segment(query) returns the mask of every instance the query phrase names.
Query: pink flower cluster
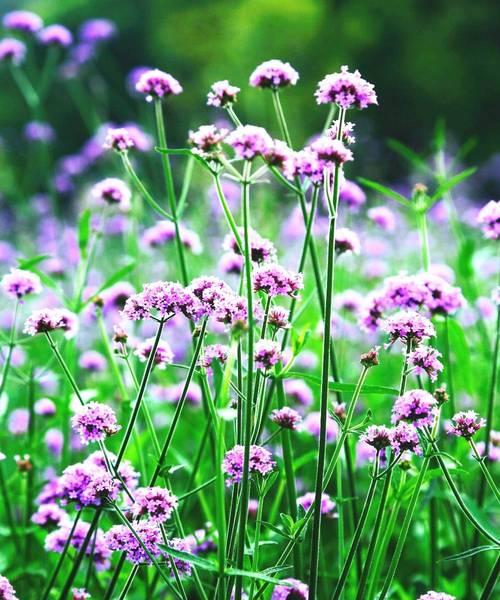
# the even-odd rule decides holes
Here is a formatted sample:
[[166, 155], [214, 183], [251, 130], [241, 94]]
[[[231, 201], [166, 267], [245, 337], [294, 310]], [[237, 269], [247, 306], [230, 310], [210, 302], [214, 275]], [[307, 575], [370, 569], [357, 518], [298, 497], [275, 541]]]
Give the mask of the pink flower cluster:
[[[241, 482], [243, 473], [244, 455], [244, 447], [240, 445], [236, 445], [231, 450], [227, 451], [223, 461], [223, 470], [228, 476], [225, 485], [230, 486]], [[249, 470], [250, 474], [265, 476], [271, 472], [275, 468], [276, 464], [270, 452], [264, 448], [256, 445], [250, 445], [250, 451]]]
[[450, 434], [467, 439], [471, 439], [481, 428], [485, 427], [486, 423], [485, 419], [481, 418], [475, 411], [469, 410], [470, 411], [459, 412], [452, 417], [452, 423], [448, 425], [447, 432]]
[[81, 406], [71, 420], [73, 429], [77, 431], [83, 444], [87, 445], [91, 442], [103, 441], [108, 436], [113, 435], [119, 431], [120, 427], [117, 422], [116, 415], [112, 408], [104, 404], [97, 402], [90, 402]]
[[141, 517], [145, 515], [154, 523], [162, 523], [170, 518], [173, 512], [178, 507], [178, 502], [177, 497], [168, 490], [157, 486], [158, 487], [147, 487], [137, 488], [134, 493], [134, 502], [131, 509], [132, 513], [135, 518]]
[[145, 72], [142, 74], [136, 84], [136, 88], [137, 92], [144, 94], [148, 102], [150, 102], [154, 99], [161, 99], [168, 96], [182, 94], [183, 88], [173, 76], [158, 69], [154, 69]]
[[0, 285], [5, 293], [15, 298], [20, 299], [29, 294], [39, 294], [42, 290], [40, 279], [36, 274], [29, 271], [18, 269], [11, 269], [10, 273], [5, 274], [1, 280]]
[[478, 215], [478, 221], [483, 231], [485, 237], [489, 239], [496, 240], [500, 239], [500, 201], [490, 200], [480, 211]]
[[416, 428], [427, 427], [431, 427], [435, 420], [438, 410], [438, 405], [436, 399], [428, 392], [424, 390], [416, 389], [408, 391], [396, 399], [392, 411], [392, 423], [396, 424], [402, 421], [406, 421], [412, 423]]
[[346, 65], [342, 67], [340, 72], [327, 75], [323, 80], [319, 82], [315, 95], [318, 104], [334, 103], [344, 109], [349, 109], [354, 108], [363, 109], [372, 104], [377, 104], [377, 97], [372, 84], [363, 79], [357, 70], [351, 73]]
[[35, 311], [26, 319], [23, 332], [32, 336], [42, 333], [46, 333], [58, 330], [63, 330], [66, 338], [71, 338], [75, 336], [78, 330], [78, 318], [75, 314], [68, 310], [63, 308], [58, 308], [50, 309], [48, 308]]
[[302, 274], [290, 271], [277, 264], [264, 264], [253, 271], [253, 283], [254, 291], [258, 292], [261, 291], [272, 297], [281, 296], [294, 296], [299, 290], [303, 288], [303, 278]]
[[278, 89], [278, 88], [296, 84], [299, 78], [297, 71], [288, 63], [276, 59], [272, 59], [264, 62], [258, 66], [252, 73], [249, 80], [250, 85], [254, 87]]

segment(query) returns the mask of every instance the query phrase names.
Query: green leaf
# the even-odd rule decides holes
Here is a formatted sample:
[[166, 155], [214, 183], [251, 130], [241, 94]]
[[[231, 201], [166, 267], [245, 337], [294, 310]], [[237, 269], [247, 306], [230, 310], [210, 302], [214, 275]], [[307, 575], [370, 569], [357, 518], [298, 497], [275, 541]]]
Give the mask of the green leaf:
[[78, 243], [81, 255], [84, 259], [86, 257], [88, 244], [90, 236], [91, 224], [90, 225], [91, 217], [91, 211], [87, 207], [80, 216], [78, 224]]
[[1, 418], [6, 414], [8, 406], [9, 399], [7, 394], [4, 390], [0, 396], [0, 418]]
[[426, 210], [428, 210], [447, 192], [472, 175], [477, 170], [474, 166], [461, 172], [453, 176], [440, 184], [435, 192], [428, 201], [426, 206]]
[[30, 270], [30, 268], [49, 258], [51, 258], [51, 254], [42, 254], [28, 259], [20, 258], [18, 260], [18, 268], [26, 270]]
[[117, 271], [106, 280], [98, 289], [93, 296], [86, 301], [84, 305], [86, 305], [90, 303], [94, 297], [99, 296], [102, 292], [110, 287], [116, 283], [124, 279], [136, 266], [136, 262], [132, 261]]
[[158, 544], [159, 548], [169, 555], [182, 560], [190, 563], [194, 565], [198, 568], [202, 570], [213, 572], [218, 572], [219, 568], [217, 564], [213, 562], [193, 554], [175, 549], [163, 544]]
[[234, 568], [229, 568], [224, 571], [228, 575], [240, 576], [258, 580], [270, 583], [291, 586], [292, 584], [282, 580], [271, 577], [266, 575], [262, 572], [252, 572]]
[[[386, 395], [398, 395], [399, 391], [395, 388], [378, 385], [363, 385], [362, 392], [363, 394]], [[285, 378], [298, 378], [303, 379], [315, 385], [321, 386], [321, 381], [320, 377], [301, 372], [289, 371], [285, 374]], [[329, 381], [329, 390], [337, 392], [353, 393], [356, 388], [356, 384], [352, 384]]]
[[363, 178], [358, 178], [359, 182], [366, 187], [370, 188], [379, 193], [392, 199], [401, 204], [407, 208], [412, 208], [411, 202], [407, 198], [395, 191], [381, 184], [374, 181]]
[[388, 147], [405, 159], [412, 165], [416, 168], [424, 171], [431, 172], [431, 170], [423, 158], [415, 152], [410, 148], [397, 140], [390, 138], [387, 142]]
[[500, 548], [499, 546], [491, 545], [484, 545], [482, 546], [478, 546], [456, 554], [444, 558], [438, 562], [447, 561], [453, 561], [458, 560], [465, 559], [480, 553], [492, 550], [498, 551]]

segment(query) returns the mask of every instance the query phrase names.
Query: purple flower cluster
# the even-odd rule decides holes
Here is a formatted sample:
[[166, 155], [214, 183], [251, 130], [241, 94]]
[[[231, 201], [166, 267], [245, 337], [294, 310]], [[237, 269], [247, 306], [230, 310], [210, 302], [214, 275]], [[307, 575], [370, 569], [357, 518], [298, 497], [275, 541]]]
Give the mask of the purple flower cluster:
[[437, 379], [438, 375], [443, 369], [443, 365], [439, 359], [441, 353], [437, 350], [429, 346], [420, 345], [414, 351], [409, 354], [408, 359], [408, 363], [416, 375], [420, 375], [425, 372], [429, 377], [431, 381], [435, 381]]
[[[175, 240], [175, 226], [173, 222], [165, 220], [161, 220], [156, 222], [153, 226], [145, 230], [141, 240], [149, 247], [160, 247], [167, 243]], [[199, 237], [197, 233], [187, 228], [179, 223], [179, 232], [182, 245], [196, 254], [200, 254], [202, 250], [202, 245]]]
[[299, 290], [303, 288], [303, 277], [301, 273], [289, 271], [277, 264], [264, 264], [253, 271], [253, 287], [256, 292], [262, 291], [272, 297], [282, 295], [294, 296]]
[[430, 591], [426, 593], [419, 596], [418, 600], [456, 600], [456, 597], [442, 592], [441, 592]]
[[215, 344], [211, 345], [205, 346], [199, 358], [198, 363], [201, 366], [205, 369], [210, 369], [214, 361], [218, 361], [221, 365], [225, 364], [228, 358], [229, 354], [229, 349], [227, 346], [220, 344]]
[[79, 30], [79, 37], [82, 42], [90, 44], [96, 44], [111, 39], [116, 33], [116, 26], [110, 19], [98, 18], [96, 19], [89, 19], [82, 24]]
[[485, 419], [481, 418], [475, 411], [469, 410], [470, 411], [459, 412], [452, 417], [452, 423], [447, 426], [447, 433], [460, 437], [462, 437], [468, 440], [472, 438], [481, 428], [485, 427], [486, 423]]
[[60, 500], [63, 505], [73, 502], [78, 509], [87, 506], [100, 506], [107, 500], [116, 500], [120, 490], [120, 485], [106, 470], [86, 461], [68, 466], [63, 472], [60, 478], [61, 494]]
[[[170, 346], [166, 341], [160, 340], [158, 344], [154, 358], [153, 364], [161, 370], [165, 370], [166, 366], [172, 363], [174, 358], [174, 355]], [[139, 358], [140, 362], [146, 362], [149, 358], [153, 349], [155, 338], [152, 337], [138, 344], [134, 352], [135, 355]]]
[[54, 503], [49, 503], [47, 504], [41, 504], [31, 518], [32, 522], [42, 527], [47, 528], [59, 527], [68, 522], [68, 514], [60, 507]]
[[321, 136], [310, 145], [310, 150], [314, 152], [322, 165], [331, 166], [335, 165], [338, 166], [342, 165], [346, 162], [353, 160], [353, 155], [351, 150], [347, 148], [341, 140], [333, 139], [328, 136]]
[[[321, 514], [328, 516], [335, 516], [335, 512], [336, 506], [335, 502], [331, 499], [329, 495], [324, 492], [321, 497]], [[306, 513], [314, 503], [315, 496], [315, 492], [308, 492], [303, 495], [297, 498], [297, 505], [301, 507]]]
[[[184, 539], [180, 538], [173, 538], [167, 541], [168, 546], [176, 550], [181, 551], [187, 553], [192, 553], [192, 548], [189, 540]], [[192, 569], [191, 563], [185, 560], [175, 557], [173, 561], [177, 570], [180, 575], [191, 575]], [[173, 572], [171, 574], [173, 577]]]
[[86, 588], [72, 588], [72, 600], [89, 600], [91, 599], [91, 595], [84, 589]]
[[376, 207], [372, 207], [367, 211], [367, 215], [369, 219], [384, 231], [391, 233], [395, 231], [396, 227], [396, 218], [394, 212], [386, 206], [380, 206]]
[[296, 430], [302, 421], [302, 416], [295, 410], [289, 407], [284, 407], [282, 408], [273, 410], [270, 417], [271, 420], [280, 427], [284, 429]]
[[72, 417], [71, 421], [73, 429], [78, 433], [83, 444], [87, 445], [91, 442], [103, 441], [107, 436], [113, 435], [119, 431], [120, 427], [117, 422], [116, 415], [112, 408], [104, 404], [97, 402], [89, 402], [78, 409], [77, 413]]
[[35, 33], [42, 29], [43, 25], [43, 20], [36, 14], [32, 12], [23, 10], [16, 10], [8, 13], [3, 17], [3, 25], [5, 29], [15, 31], [27, 33]]
[[[226, 480], [226, 485], [230, 486], [241, 482], [243, 473], [244, 455], [244, 447], [240, 445], [236, 445], [231, 450], [227, 451], [223, 461], [223, 471], [229, 476]], [[250, 445], [250, 451], [249, 470], [250, 474], [265, 476], [273, 470], [276, 465], [270, 452], [264, 448], [256, 445]]]
[[[320, 431], [320, 412], [311, 412], [305, 417], [304, 422], [303, 429], [313, 436], [319, 439]], [[332, 417], [328, 416], [327, 419], [327, 423], [326, 438], [329, 443], [337, 440], [339, 428], [337, 422]]]
[[65, 337], [69, 339], [75, 336], [78, 330], [78, 318], [75, 314], [68, 310], [63, 308], [56, 308], [52, 309], [48, 308], [35, 311], [26, 319], [23, 331], [27, 334], [33, 336], [42, 333], [51, 332], [57, 330], [63, 330]]
[[292, 578], [288, 578], [282, 581], [292, 585], [278, 585], [274, 588], [271, 600], [309, 600], [309, 589], [307, 585], [296, 579]]
[[281, 306], [275, 306], [270, 308], [268, 315], [268, 325], [277, 329], [289, 329], [291, 325], [289, 321], [289, 311]]
[[336, 231], [335, 240], [335, 250], [338, 255], [346, 253], [351, 253], [357, 255], [360, 253], [361, 247], [360, 241], [358, 235], [353, 231], [347, 228], [340, 228]]
[[349, 72], [348, 66], [342, 66], [340, 73], [335, 73], [327, 75], [323, 80], [319, 82], [315, 95], [318, 104], [334, 103], [344, 109], [350, 109], [352, 108], [363, 109], [372, 104], [377, 104], [377, 97], [372, 84], [363, 79], [357, 70], [353, 73]]
[[264, 156], [273, 149], [273, 140], [264, 128], [251, 125], [241, 125], [227, 135], [225, 140], [227, 144], [233, 148], [237, 157], [241, 159], [252, 160], [259, 156]]
[[221, 151], [221, 144], [228, 134], [228, 130], [224, 128], [220, 129], [214, 125], [205, 125], [200, 127], [195, 131], [189, 131], [189, 142], [193, 147], [193, 152], [203, 158], [213, 160], [217, 160], [217, 156]]
[[92, 373], [97, 373], [105, 371], [107, 367], [107, 361], [105, 357], [100, 353], [96, 351], [92, 350], [87, 351], [82, 353], [79, 360], [79, 366], [83, 369]]
[[250, 85], [254, 87], [276, 89], [296, 84], [299, 78], [297, 71], [289, 64], [276, 59], [272, 59], [264, 62], [258, 66], [252, 73], [249, 80]]
[[392, 409], [392, 423], [396, 424], [403, 420], [413, 424], [416, 428], [427, 427], [431, 427], [435, 420], [438, 410], [437, 400], [428, 391], [416, 389], [408, 391], [396, 399]]
[[213, 83], [210, 91], [207, 96], [207, 105], [217, 107], [226, 107], [236, 102], [238, 93], [240, 92], [240, 88], [237, 87], [230, 84], [228, 80], [222, 80]]
[[109, 128], [106, 134], [103, 146], [106, 149], [111, 149], [121, 153], [126, 152], [130, 149], [135, 147], [136, 143], [133, 136], [128, 129], [123, 127], [121, 128]]
[[406, 451], [411, 452], [417, 455], [422, 455], [422, 450], [420, 446], [418, 434], [416, 428], [412, 425], [401, 421], [396, 427], [391, 430], [391, 447], [395, 454], [400, 454]]
[[55, 138], [55, 132], [52, 126], [48, 123], [40, 121], [30, 121], [25, 125], [24, 130], [24, 136], [28, 141], [44, 143], [48, 143], [52, 142]]
[[135, 518], [141, 517], [145, 515], [153, 522], [158, 523], [162, 523], [170, 518], [173, 512], [178, 507], [178, 502], [177, 497], [168, 490], [157, 486], [158, 487], [147, 487], [137, 488], [134, 493], [134, 502], [131, 508], [132, 513]]
[[418, 343], [430, 337], [434, 337], [436, 334], [434, 327], [430, 320], [418, 313], [412, 310], [401, 311], [390, 317], [382, 323], [382, 329], [389, 334], [391, 343], [399, 340], [405, 343]]
[[500, 201], [490, 200], [480, 211], [478, 215], [478, 221], [483, 231], [485, 237], [489, 239], [496, 240], [500, 239]]
[[148, 102], [150, 102], [154, 99], [161, 99], [165, 97], [182, 93], [183, 89], [179, 82], [171, 75], [158, 69], [154, 69], [145, 72], [141, 75], [136, 85], [137, 92], [144, 94]]
[[286, 395], [291, 398], [296, 402], [304, 406], [308, 406], [312, 404], [313, 400], [313, 394], [311, 389], [306, 382], [301, 379], [286, 379], [284, 382], [284, 387]]
[[6, 577], [0, 575], [0, 598], [3, 600], [19, 600], [16, 594], [15, 590]]
[[69, 47], [73, 41], [72, 33], [65, 27], [59, 24], [55, 24], [46, 27], [38, 33], [38, 39], [44, 46], [57, 46], [63, 48]]
[[26, 53], [26, 45], [22, 42], [14, 38], [5, 38], [0, 41], [0, 62], [9, 62], [16, 66], [21, 64], [24, 60]]
[[20, 299], [29, 294], [39, 294], [42, 290], [40, 279], [36, 274], [29, 271], [18, 269], [11, 269], [10, 273], [5, 274], [1, 280], [0, 285], [4, 292], [16, 299]]
[[282, 356], [279, 343], [268, 339], [261, 339], [255, 345], [254, 356], [256, 368], [268, 371], [270, 369], [281, 360]]
[[93, 185], [92, 192], [93, 197], [100, 201], [104, 202], [111, 205], [118, 205], [122, 211], [128, 211], [131, 207], [131, 192], [127, 185], [121, 179], [115, 178], [107, 178]]
[[[250, 248], [251, 260], [256, 263], [275, 262], [276, 258], [276, 249], [271, 241], [261, 236], [254, 230], [250, 228]], [[236, 254], [241, 254], [240, 249], [233, 234], [228, 234], [224, 241], [223, 248]], [[243, 231], [240, 227], [239, 232], [243, 236]]]
[[371, 446], [377, 450], [382, 450], [387, 447], [391, 445], [391, 429], [385, 426], [372, 425], [368, 427], [365, 433], [360, 437], [360, 441]]
[[152, 564], [149, 554], [157, 559], [162, 553], [158, 545], [163, 542], [161, 532], [157, 523], [146, 521], [140, 521], [134, 524], [134, 529], [142, 544], [128, 527], [124, 525], [115, 525], [108, 530], [105, 535], [105, 540], [110, 550], [116, 551], [125, 552], [127, 560], [134, 564]]
[[366, 195], [362, 188], [352, 181], [347, 179], [344, 179], [341, 184], [339, 192], [339, 200], [344, 203], [354, 212], [366, 203]]

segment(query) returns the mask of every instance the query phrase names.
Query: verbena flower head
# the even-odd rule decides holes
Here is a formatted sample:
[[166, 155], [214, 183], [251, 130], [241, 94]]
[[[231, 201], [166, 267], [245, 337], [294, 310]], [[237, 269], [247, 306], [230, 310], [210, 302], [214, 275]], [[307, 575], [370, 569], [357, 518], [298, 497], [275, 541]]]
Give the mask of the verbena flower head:
[[143, 291], [128, 298], [123, 309], [122, 314], [126, 319], [133, 320], [141, 320], [149, 318], [153, 316], [164, 319], [177, 314], [183, 314], [189, 318], [196, 319], [203, 313], [203, 306], [192, 292], [178, 283], [159, 281], [143, 285]]
[[447, 433], [453, 435], [464, 438], [468, 440], [472, 438], [481, 428], [485, 427], [486, 423], [485, 419], [481, 418], [475, 411], [469, 410], [470, 411], [459, 412], [452, 417], [452, 423], [447, 426]]
[[228, 358], [229, 354], [229, 347], [221, 344], [214, 344], [212, 345], [205, 346], [199, 357], [198, 362], [199, 365], [206, 369], [210, 369], [215, 360], [216, 361], [223, 365], [225, 364]]
[[81, 354], [78, 363], [81, 368], [92, 373], [97, 373], [105, 371], [107, 368], [107, 361], [105, 357], [100, 353], [93, 350], [89, 350]]
[[173, 76], [158, 69], [153, 69], [143, 73], [136, 84], [136, 90], [146, 96], [146, 99], [149, 103], [155, 99], [162, 99], [172, 95], [179, 95], [184, 90], [180, 84]]
[[252, 160], [258, 156], [263, 156], [273, 148], [273, 140], [264, 128], [251, 125], [241, 125], [229, 133], [225, 140], [227, 144], [233, 148], [237, 157], [241, 159]]
[[122, 211], [129, 211], [131, 207], [131, 192], [128, 186], [121, 179], [115, 178], [107, 178], [95, 184], [92, 189], [92, 196], [97, 199], [110, 205], [118, 205]]
[[97, 44], [108, 40], [115, 35], [117, 30], [114, 22], [108, 19], [100, 18], [95, 19], [89, 19], [82, 23], [78, 32], [80, 41], [90, 44]]
[[33, 515], [32, 514], [31, 521], [35, 524], [45, 528], [51, 528], [60, 526], [67, 522], [68, 516], [66, 512], [55, 503], [41, 504]]
[[357, 255], [360, 253], [361, 248], [361, 244], [358, 235], [353, 231], [347, 228], [340, 228], [336, 230], [335, 241], [335, 250], [338, 255], [346, 253], [351, 253]]
[[296, 84], [299, 78], [298, 72], [289, 64], [276, 59], [272, 59], [264, 62], [257, 66], [250, 76], [249, 81], [250, 85], [254, 87], [278, 89], [278, 88]]
[[391, 430], [391, 447], [395, 454], [399, 454], [403, 452], [408, 451], [418, 455], [422, 455], [422, 450], [420, 446], [418, 434], [416, 428], [412, 425], [405, 422], [401, 422], [396, 427]]
[[[115, 525], [109, 529], [105, 535], [106, 542], [111, 550], [116, 551], [125, 552], [127, 560], [134, 564], [153, 564], [148, 553], [157, 559], [162, 554], [158, 544], [164, 542], [159, 528], [156, 523], [149, 521], [140, 521], [134, 524], [134, 529], [138, 536], [142, 540], [142, 545], [127, 526], [123, 525]], [[144, 546], [148, 552], [142, 547]]]
[[358, 210], [366, 201], [366, 195], [362, 188], [354, 182], [347, 179], [344, 179], [339, 191], [339, 200], [347, 205], [353, 212]]
[[[158, 369], [163, 370], [170, 364], [173, 363], [174, 355], [170, 346], [167, 342], [160, 340], [157, 347], [153, 363]], [[146, 362], [149, 358], [153, 349], [155, 338], [152, 337], [138, 344], [134, 353], [138, 357], [141, 362]]]
[[321, 136], [311, 144], [310, 148], [317, 156], [321, 163], [327, 166], [333, 165], [340, 166], [349, 161], [353, 161], [353, 154], [351, 150], [347, 148], [341, 140], [333, 139], [327, 136]]
[[[254, 230], [250, 228], [250, 252], [252, 262], [258, 263], [275, 262], [276, 256], [276, 249], [271, 241], [261, 236]], [[224, 248], [240, 255], [240, 249], [233, 234], [228, 234], [224, 241]], [[239, 228], [240, 235], [243, 236], [243, 230]]]
[[57, 46], [65, 48], [71, 45], [73, 40], [72, 34], [64, 25], [55, 24], [46, 27], [38, 33], [38, 39], [43, 45], [50, 46]]
[[26, 47], [24, 43], [14, 38], [5, 38], [0, 41], [0, 62], [9, 62], [16, 66], [21, 64], [24, 61], [26, 53]]
[[276, 139], [273, 139], [273, 143], [271, 148], [264, 154], [263, 158], [269, 165], [277, 167], [282, 169], [287, 161], [292, 157], [294, 153], [284, 141]]
[[[168, 546], [176, 550], [184, 552], [190, 553], [192, 552], [192, 548], [189, 540], [180, 538], [173, 538], [167, 541]], [[173, 561], [177, 570], [180, 575], [190, 576], [192, 571], [192, 566], [189, 561], [178, 558], [173, 558]], [[172, 578], [174, 575], [173, 571], [171, 571]]]
[[73, 429], [78, 433], [83, 444], [87, 445], [91, 442], [103, 441], [108, 436], [114, 435], [119, 431], [120, 427], [117, 422], [116, 415], [112, 408], [104, 404], [97, 402], [90, 402], [79, 408], [71, 420]]
[[268, 325], [277, 329], [289, 329], [291, 325], [289, 319], [289, 311], [281, 306], [275, 306], [270, 308], [268, 315]]
[[[139, 478], [139, 474], [128, 460], [122, 460], [118, 470], [121, 479], [129, 490], [134, 490], [137, 486]], [[107, 466], [105, 458], [102, 452], [99, 450], [92, 453], [85, 459], [84, 463], [100, 468], [102, 470], [107, 471]], [[107, 455], [112, 465], [115, 461], [116, 463], [117, 458], [114, 454], [108, 451]], [[121, 482], [118, 487], [121, 489]]]
[[199, 127], [196, 131], [189, 131], [189, 142], [193, 147], [193, 153], [194, 153], [206, 159], [217, 160], [217, 156], [221, 151], [221, 144], [228, 134], [228, 130], [224, 128], [219, 129], [216, 125], [204, 125]]
[[29, 271], [18, 269], [11, 269], [10, 273], [4, 275], [0, 283], [0, 285], [5, 293], [18, 300], [29, 294], [39, 294], [42, 290], [40, 278], [36, 274]]
[[[309, 413], [304, 420], [303, 430], [307, 431], [311, 435], [317, 438], [320, 436], [320, 413], [315, 411]], [[327, 427], [326, 436], [327, 442], [331, 443], [337, 439], [339, 430], [337, 422], [332, 417], [328, 416], [327, 421]]]
[[372, 104], [378, 104], [377, 97], [372, 84], [363, 79], [358, 71], [351, 73], [346, 65], [342, 67], [340, 72], [327, 75], [323, 80], [319, 82], [315, 95], [318, 104], [323, 104], [334, 103], [344, 109], [350, 109], [352, 108], [363, 109]]
[[[149, 247], [159, 247], [175, 240], [176, 232], [174, 223], [166, 220], [161, 220], [156, 222], [153, 226], [145, 230], [141, 240]], [[197, 233], [181, 224], [179, 224], [179, 231], [181, 242], [185, 247], [195, 254], [201, 254], [203, 247], [200, 238]]]
[[377, 450], [381, 450], [390, 446], [391, 442], [391, 429], [385, 426], [372, 425], [368, 427], [364, 434], [360, 437], [360, 441], [361, 441], [371, 446]]
[[35, 402], [34, 408], [35, 414], [41, 416], [48, 417], [52, 416], [56, 414], [56, 405], [51, 399], [47, 398], [42, 398]]
[[494, 240], [500, 239], [500, 201], [491, 200], [481, 209], [478, 215], [478, 222], [486, 238]]
[[436, 399], [428, 391], [416, 389], [408, 391], [396, 399], [392, 411], [392, 421], [395, 425], [401, 421], [406, 421], [413, 424], [417, 428], [428, 426], [432, 426], [438, 411], [438, 405]]
[[372, 207], [367, 211], [367, 215], [369, 219], [384, 231], [391, 233], [395, 231], [396, 227], [396, 220], [394, 212], [386, 206], [380, 206], [376, 207]]
[[3, 25], [5, 29], [22, 32], [35, 33], [43, 28], [43, 20], [36, 14], [30, 11], [20, 10], [8, 12], [3, 18]]
[[220, 80], [211, 85], [211, 90], [207, 96], [207, 105], [217, 107], [223, 107], [229, 106], [237, 101], [237, 96], [240, 91], [238, 87], [231, 85], [228, 80]]
[[271, 600], [309, 600], [309, 589], [307, 585], [296, 579], [292, 578], [286, 578], [284, 581], [292, 585], [278, 585], [274, 588]]
[[290, 180], [300, 177], [307, 178], [315, 185], [320, 185], [323, 181], [325, 170], [325, 163], [320, 160], [316, 152], [309, 148], [306, 148], [300, 151], [292, 153], [285, 161], [283, 168], [284, 175]]
[[[244, 447], [240, 445], [236, 445], [231, 450], [227, 451], [223, 461], [223, 471], [229, 476], [226, 480], [226, 485], [229, 486], [235, 484], [240, 483], [242, 479], [244, 459]], [[266, 476], [274, 469], [276, 465], [270, 452], [264, 448], [253, 444], [250, 448], [249, 473], [253, 475], [257, 475]]]
[[127, 128], [109, 128], [106, 134], [103, 147], [107, 149], [112, 149], [120, 153], [126, 152], [130, 149], [135, 147], [135, 142], [133, 137]]
[[23, 132], [26, 139], [31, 142], [50, 143], [55, 139], [55, 132], [52, 126], [48, 123], [40, 121], [31, 121], [26, 124]]
[[419, 345], [414, 351], [409, 354], [408, 361], [409, 366], [412, 367], [415, 374], [420, 375], [426, 372], [432, 382], [437, 379], [438, 375], [443, 369], [443, 365], [438, 358], [442, 355], [438, 350], [429, 346]]
[[456, 597], [445, 593], [432, 591], [430, 591], [426, 593], [419, 596], [418, 600], [456, 600]]
[[0, 600], [19, 600], [16, 594], [15, 590], [6, 577], [0, 575]]
[[158, 486], [156, 487], [144, 487], [136, 489], [134, 493], [134, 502], [131, 508], [131, 512], [135, 518], [141, 517], [145, 515], [153, 522], [162, 523], [170, 518], [173, 512], [178, 507], [178, 502], [177, 497], [168, 490]]
[[88, 506], [101, 506], [105, 500], [116, 500], [120, 489], [120, 485], [105, 469], [86, 461], [68, 466], [63, 472], [60, 478], [61, 492], [61, 501], [62, 505], [74, 502], [77, 508]]
[[453, 286], [440, 276], [432, 273], [424, 273], [417, 276], [417, 285], [423, 286], [425, 291], [424, 302], [425, 307], [433, 314], [442, 314], [446, 315], [453, 314], [466, 303], [459, 288]]
[[284, 429], [296, 430], [302, 421], [302, 416], [295, 410], [289, 407], [284, 407], [282, 408], [273, 410], [270, 417], [271, 420], [280, 427]]
[[255, 345], [254, 357], [256, 368], [268, 371], [270, 369], [281, 360], [282, 356], [279, 343], [271, 340], [261, 339]]
[[387, 302], [385, 296], [381, 293], [377, 292], [373, 292], [368, 294], [364, 303], [360, 310], [359, 321], [360, 326], [364, 331], [371, 332], [376, 331], [383, 322], [384, 311], [387, 307]]
[[253, 271], [253, 283], [254, 291], [258, 292], [261, 291], [272, 297], [283, 295], [295, 296], [299, 290], [303, 288], [303, 277], [301, 273], [292, 272], [277, 264], [264, 264]]
[[33, 336], [40, 333], [49, 332], [60, 330], [64, 331], [65, 337], [69, 339], [75, 336], [78, 330], [78, 319], [76, 315], [66, 309], [59, 308], [53, 309], [42, 309], [33, 312], [26, 320], [23, 332], [29, 335]]
[[[356, 139], [353, 133], [354, 131], [355, 123], [349, 122], [344, 122], [342, 130], [342, 135], [340, 139], [347, 145], [351, 145], [355, 143]], [[337, 120], [335, 120], [331, 126], [327, 131], [327, 134], [333, 139], [338, 139], [338, 127], [339, 125]]]
[[[500, 432], [493, 430], [490, 432], [489, 441], [488, 456], [485, 457], [487, 461], [496, 462], [500, 462]], [[485, 447], [486, 443], [482, 440], [476, 443], [476, 449], [480, 456], [484, 457], [485, 455], [486, 448]]]
[[[92, 543], [89, 543], [84, 554], [88, 557], [92, 556], [94, 566], [97, 571], [109, 570], [111, 551], [105, 540], [104, 534], [102, 530], [98, 527], [95, 537], [92, 538]], [[72, 524], [69, 522], [46, 536], [44, 545], [45, 550], [58, 553], [62, 553], [71, 532]], [[70, 547], [79, 550], [82, 546], [90, 527], [90, 523], [80, 520], [76, 526], [70, 541]]]
[[418, 343], [436, 335], [433, 324], [425, 316], [411, 310], [401, 311], [390, 317], [382, 323], [383, 329], [389, 334], [391, 343], [400, 340], [405, 343], [411, 342]]
[[307, 383], [301, 379], [285, 379], [284, 384], [285, 392], [287, 396], [291, 398], [298, 403], [304, 406], [308, 406], [312, 404], [313, 400], [313, 394], [311, 389]]
[[[331, 499], [329, 495], [325, 493], [322, 493], [321, 498], [321, 514], [325, 515], [334, 516], [336, 506], [335, 502]], [[306, 513], [314, 503], [315, 496], [315, 492], [308, 492], [303, 495], [297, 498], [297, 505], [303, 508]]]
[[72, 600], [89, 600], [91, 599], [91, 595], [84, 589], [86, 588], [72, 588], [71, 592], [72, 594]]

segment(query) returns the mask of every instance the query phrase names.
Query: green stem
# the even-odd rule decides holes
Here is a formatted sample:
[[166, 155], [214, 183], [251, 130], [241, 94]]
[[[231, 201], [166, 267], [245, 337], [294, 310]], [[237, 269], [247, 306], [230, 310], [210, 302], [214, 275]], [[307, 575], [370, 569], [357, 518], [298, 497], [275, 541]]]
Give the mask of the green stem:
[[473, 440], [469, 439], [469, 443], [475, 457], [479, 464], [485, 478], [487, 482], [495, 496], [498, 502], [500, 500], [500, 493], [494, 481], [485, 464], [486, 457], [481, 457]]
[[2, 496], [4, 509], [5, 509], [5, 515], [11, 534], [11, 538], [14, 544], [17, 553], [20, 555], [21, 549], [17, 528], [14, 517], [7, 484], [5, 478], [2, 465], [2, 460], [0, 460], [0, 492]]
[[494, 591], [496, 587], [496, 583], [500, 574], [500, 557], [498, 557], [489, 575], [484, 588], [483, 589], [481, 596], [479, 600], [488, 600], [491, 598]]
[[[257, 573], [259, 572], [259, 564], [260, 544], [261, 530], [262, 526], [263, 508], [265, 497], [265, 495], [259, 495], [258, 502], [258, 506], [256, 518], [255, 530], [253, 547], [253, 551], [252, 570]], [[252, 578], [249, 595], [249, 600], [253, 600], [254, 594], [255, 582]]]
[[423, 210], [421, 213], [417, 215], [419, 225], [419, 229], [421, 244], [422, 260], [422, 264], [424, 271], [428, 272], [430, 265], [430, 257], [429, 242], [427, 222], [427, 218], [426, 214]]
[[16, 300], [14, 310], [11, 328], [10, 332], [8, 349], [7, 354], [4, 365], [2, 371], [2, 377], [0, 385], [0, 400], [2, 396], [5, 389], [6, 385], [11, 364], [12, 355], [15, 345], [15, 337], [17, 324], [17, 320], [19, 309], [19, 302], [20, 301]]
[[222, 208], [228, 224], [235, 239], [241, 254], [243, 254], [243, 241], [239, 232], [237, 225], [231, 212], [222, 188], [219, 174], [214, 175], [214, 180], [217, 193]]
[[438, 567], [439, 556], [438, 549], [438, 526], [439, 522], [438, 513], [438, 504], [435, 495], [432, 495], [429, 502], [429, 539], [430, 551], [429, 555], [430, 567], [430, 578], [431, 588], [435, 590], [438, 585], [439, 574]]
[[82, 406], [85, 404], [83, 398], [74, 378], [69, 369], [57, 346], [54, 342], [49, 332], [45, 332], [45, 335], [52, 350], [70, 385], [77, 398]]
[[448, 389], [449, 402], [450, 410], [450, 416], [453, 416], [455, 414], [454, 387], [453, 372], [452, 367], [451, 352], [451, 348], [449, 330], [449, 316], [445, 316], [444, 336], [445, 350], [444, 357], [447, 375]]

